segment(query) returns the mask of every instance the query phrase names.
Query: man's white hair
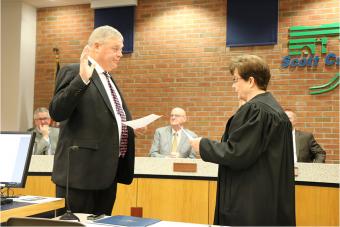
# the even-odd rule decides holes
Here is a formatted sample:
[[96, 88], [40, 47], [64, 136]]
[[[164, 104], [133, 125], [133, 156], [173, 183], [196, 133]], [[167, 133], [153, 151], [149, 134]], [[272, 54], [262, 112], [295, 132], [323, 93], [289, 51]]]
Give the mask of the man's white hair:
[[121, 33], [116, 29], [110, 26], [104, 25], [106, 26], [101, 26], [94, 29], [90, 36], [88, 40], [88, 45], [91, 46], [95, 43], [103, 43], [107, 40], [112, 38], [116, 38], [121, 40], [123, 41], [124, 39]]

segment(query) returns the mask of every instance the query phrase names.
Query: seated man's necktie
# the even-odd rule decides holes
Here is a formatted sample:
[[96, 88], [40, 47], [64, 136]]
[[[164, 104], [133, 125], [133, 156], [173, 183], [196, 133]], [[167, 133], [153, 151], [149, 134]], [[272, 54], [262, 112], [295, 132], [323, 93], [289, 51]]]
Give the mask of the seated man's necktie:
[[178, 140], [177, 142], [178, 138], [177, 139], [178, 135], [177, 133], [173, 133], [173, 140], [172, 145], [171, 154], [176, 157], [177, 156], [177, 152]]

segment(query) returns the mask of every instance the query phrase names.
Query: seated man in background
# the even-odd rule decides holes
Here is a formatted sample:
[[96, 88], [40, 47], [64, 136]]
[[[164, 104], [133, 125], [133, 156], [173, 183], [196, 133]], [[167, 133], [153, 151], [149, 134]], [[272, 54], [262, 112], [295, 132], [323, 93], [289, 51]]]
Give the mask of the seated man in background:
[[[170, 117], [170, 126], [167, 126], [156, 129], [155, 135], [154, 136], [154, 140], [149, 153], [149, 156], [154, 157], [192, 158], [196, 158], [196, 154], [189, 143], [189, 139], [186, 133], [190, 135], [191, 137], [195, 138], [198, 136], [193, 132], [183, 127], [183, 126], [186, 121], [186, 112], [181, 108], [177, 107], [172, 109]], [[185, 130], [185, 132], [182, 131]]]
[[285, 112], [289, 118], [292, 124], [293, 129], [294, 153], [294, 158], [295, 162], [308, 162], [325, 163], [326, 153], [322, 148], [316, 141], [312, 133], [300, 131], [295, 129], [296, 121], [296, 114], [291, 110], [286, 109]]
[[33, 154], [36, 155], [54, 155], [56, 148], [57, 143], [59, 134], [59, 128], [50, 127], [51, 120], [48, 109], [43, 107], [38, 107], [34, 112], [34, 121], [35, 127], [27, 130], [36, 132], [35, 142], [34, 147]]

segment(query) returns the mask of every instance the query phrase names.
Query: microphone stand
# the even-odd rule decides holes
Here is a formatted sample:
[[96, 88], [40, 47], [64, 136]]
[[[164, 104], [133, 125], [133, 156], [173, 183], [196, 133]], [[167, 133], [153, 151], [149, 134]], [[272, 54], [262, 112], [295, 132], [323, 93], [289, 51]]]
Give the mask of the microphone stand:
[[65, 213], [58, 219], [63, 220], [78, 220], [76, 221], [80, 222], [80, 220], [77, 216], [73, 214], [70, 208], [69, 201], [69, 177], [70, 159], [70, 151], [77, 150], [78, 148], [78, 146], [72, 146], [68, 149], [67, 156], [67, 169], [66, 186], [66, 193], [65, 197], [66, 201], [66, 205], [67, 209], [66, 208], [66, 213]]

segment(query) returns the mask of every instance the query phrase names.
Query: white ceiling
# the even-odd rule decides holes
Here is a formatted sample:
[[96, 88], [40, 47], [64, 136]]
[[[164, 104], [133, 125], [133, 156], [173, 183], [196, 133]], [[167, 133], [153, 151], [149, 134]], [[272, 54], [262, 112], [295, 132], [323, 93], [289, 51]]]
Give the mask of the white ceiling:
[[55, 7], [58, 6], [75, 5], [84, 4], [88, 4], [92, 1], [90, 0], [23, 0], [23, 2], [27, 3], [37, 8]]

